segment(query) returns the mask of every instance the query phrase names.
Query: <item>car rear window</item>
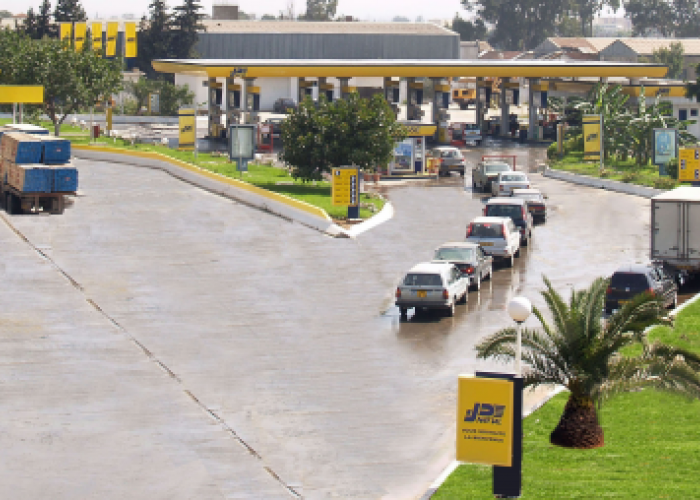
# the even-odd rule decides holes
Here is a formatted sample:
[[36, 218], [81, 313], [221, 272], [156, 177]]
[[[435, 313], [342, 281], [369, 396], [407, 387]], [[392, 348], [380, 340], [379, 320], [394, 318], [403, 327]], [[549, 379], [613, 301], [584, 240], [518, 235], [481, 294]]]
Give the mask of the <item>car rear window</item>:
[[404, 285], [409, 286], [434, 286], [439, 287], [443, 285], [441, 276], [438, 274], [429, 274], [409, 273], [405, 278]]
[[509, 165], [505, 164], [488, 164], [484, 166], [487, 173], [494, 173], [510, 171], [511, 169]]
[[441, 248], [436, 251], [434, 259], [436, 260], [453, 261], [470, 261], [474, 259], [474, 250], [470, 248]]
[[487, 205], [487, 211], [485, 215], [495, 217], [508, 217], [517, 219], [522, 217], [522, 211], [521, 207], [514, 205], [506, 205], [495, 204], [491, 205]]
[[649, 288], [649, 284], [646, 275], [637, 273], [614, 273], [611, 280], [611, 287], [617, 289], [631, 288], [629, 290], [637, 290], [641, 291]]
[[524, 176], [520, 175], [514, 175], [510, 174], [508, 175], [503, 175], [501, 176], [501, 180], [506, 181], [516, 181], [521, 182], [526, 180]]
[[503, 233], [502, 225], [494, 223], [474, 223], [471, 225], [472, 229], [470, 235], [470, 236], [477, 237], [500, 238], [502, 237]]
[[515, 198], [522, 199], [529, 201], [540, 201], [543, 199], [537, 194], [526, 194], [517, 193], [513, 194], [514, 199]]

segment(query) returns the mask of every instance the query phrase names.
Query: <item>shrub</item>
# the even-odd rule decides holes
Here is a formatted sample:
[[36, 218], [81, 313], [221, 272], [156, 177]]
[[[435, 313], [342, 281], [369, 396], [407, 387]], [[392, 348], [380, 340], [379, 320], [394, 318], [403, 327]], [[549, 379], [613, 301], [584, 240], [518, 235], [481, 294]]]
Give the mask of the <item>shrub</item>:
[[672, 158], [667, 164], [667, 172], [670, 178], [676, 180], [674, 179], [678, 179], [679, 167], [679, 160], [676, 158]]
[[547, 158], [550, 159], [555, 159], [557, 156], [557, 143], [555, 142], [549, 145], [547, 149]]
[[653, 181], [653, 187], [657, 189], [672, 189], [676, 187], [678, 183], [674, 178], [666, 177], [661, 177]]
[[574, 151], [583, 151], [584, 145], [583, 135], [579, 135], [565, 141], [564, 144], [564, 150], [565, 154]]
[[619, 179], [623, 182], [628, 183], [635, 183], [639, 177], [638, 173], [634, 172], [627, 172]]

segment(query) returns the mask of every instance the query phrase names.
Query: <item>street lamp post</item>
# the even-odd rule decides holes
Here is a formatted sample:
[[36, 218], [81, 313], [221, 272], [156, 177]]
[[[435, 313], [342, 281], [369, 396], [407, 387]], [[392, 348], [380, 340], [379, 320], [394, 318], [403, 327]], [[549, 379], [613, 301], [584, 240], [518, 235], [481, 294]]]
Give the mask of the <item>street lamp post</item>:
[[515, 358], [515, 368], [516, 376], [521, 376], [522, 372], [521, 367], [521, 349], [522, 345], [521, 326], [524, 321], [529, 317], [532, 311], [532, 306], [529, 300], [524, 297], [516, 297], [509, 302], [507, 307], [509, 315], [516, 323], [516, 328], [517, 336]]

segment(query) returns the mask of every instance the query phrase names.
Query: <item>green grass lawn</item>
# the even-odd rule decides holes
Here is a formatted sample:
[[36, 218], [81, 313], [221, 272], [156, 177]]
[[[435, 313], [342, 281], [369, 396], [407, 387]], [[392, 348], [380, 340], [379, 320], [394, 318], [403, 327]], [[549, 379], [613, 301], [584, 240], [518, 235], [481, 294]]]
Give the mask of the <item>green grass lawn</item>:
[[[239, 179], [262, 188], [279, 193], [324, 209], [332, 218], [341, 220], [347, 218], [347, 207], [332, 206], [330, 183], [325, 181], [312, 183], [293, 179], [286, 170], [266, 165], [249, 164], [249, 171], [242, 174], [236, 170], [236, 164], [228, 162], [228, 157], [201, 153], [195, 158], [193, 152], [174, 150], [162, 145], [138, 144], [133, 145], [120, 139], [102, 137], [95, 141], [90, 140], [88, 131], [83, 131], [78, 127], [63, 125], [60, 133], [74, 144], [84, 144], [95, 143], [119, 149], [157, 152], [186, 162], [228, 177]], [[377, 195], [365, 192], [360, 198], [361, 205], [366, 207], [360, 209], [360, 217], [364, 219], [371, 217], [384, 206], [385, 201]], [[51, 122], [41, 122], [40, 125], [53, 130]], [[2, 119], [0, 125], [11, 122], [11, 119]], [[367, 207], [373, 205], [374, 211]]]
[[655, 187], [663, 189], [670, 189], [681, 184], [668, 177], [661, 177], [658, 173], [658, 167], [653, 165], [639, 166], [632, 160], [623, 161], [611, 160], [606, 161], [602, 177], [600, 170], [600, 164], [597, 162], [583, 161], [583, 152], [570, 152], [561, 159], [550, 161], [550, 168], [594, 177], [598, 177], [651, 187]]
[[[617, 396], [605, 405], [598, 414], [605, 433], [605, 447], [592, 450], [572, 450], [549, 445], [549, 434], [556, 427], [569, 393], [562, 393], [524, 420], [522, 499], [545, 499], [578, 498], [582, 499], [607, 498], [649, 499], [656, 498], [681, 499], [700, 498], [700, 482], [697, 477], [700, 466], [700, 401], [650, 390]], [[464, 463], [453, 473], [432, 498], [446, 500], [492, 498], [492, 468], [485, 466]], [[673, 328], [657, 327], [649, 333], [650, 338], [700, 353], [700, 300], [689, 306], [678, 314]], [[632, 356], [635, 348], [624, 353]]]

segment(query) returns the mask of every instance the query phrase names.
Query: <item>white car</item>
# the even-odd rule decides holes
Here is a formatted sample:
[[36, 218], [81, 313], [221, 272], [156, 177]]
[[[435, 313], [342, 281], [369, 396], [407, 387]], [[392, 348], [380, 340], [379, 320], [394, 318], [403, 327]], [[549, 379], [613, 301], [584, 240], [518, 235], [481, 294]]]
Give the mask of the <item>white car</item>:
[[414, 266], [406, 275], [396, 290], [396, 299], [395, 303], [399, 308], [401, 317], [405, 319], [409, 308], [424, 309], [436, 309], [445, 310], [450, 317], [454, 315], [456, 302], [465, 303], [467, 300], [470, 281], [469, 277], [461, 272], [454, 264], [447, 262], [426, 262]]
[[466, 241], [478, 243], [486, 254], [501, 259], [511, 268], [514, 264], [514, 258], [520, 256], [521, 236], [520, 232], [510, 217], [479, 217], [470, 222], [467, 228]]
[[526, 174], [519, 172], [500, 172], [491, 185], [491, 192], [493, 196], [511, 196], [513, 189], [530, 189], [531, 183]]
[[495, 181], [499, 173], [513, 172], [513, 167], [504, 161], [492, 161], [480, 161], [472, 171], [472, 185], [474, 191], [486, 191], [491, 190], [492, 183]]

